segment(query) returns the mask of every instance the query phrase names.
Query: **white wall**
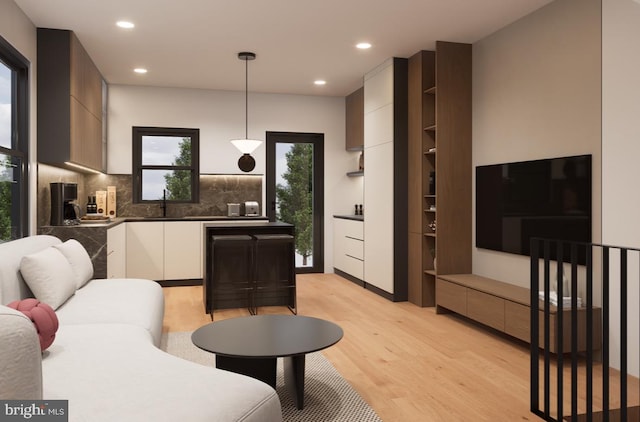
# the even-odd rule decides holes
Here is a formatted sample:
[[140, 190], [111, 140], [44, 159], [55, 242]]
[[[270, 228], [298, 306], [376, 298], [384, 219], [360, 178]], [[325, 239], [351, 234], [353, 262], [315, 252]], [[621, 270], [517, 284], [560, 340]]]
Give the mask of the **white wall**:
[[[109, 85], [108, 131], [108, 173], [113, 174], [130, 174], [132, 155], [131, 134], [132, 126], [154, 126], [200, 128], [200, 139], [201, 173], [241, 173], [237, 167], [237, 160], [241, 154], [228, 140], [244, 136], [245, 126], [244, 92]], [[333, 228], [333, 214], [353, 214], [353, 204], [362, 202], [362, 178], [347, 178], [346, 173], [357, 169], [358, 154], [345, 152], [345, 101], [343, 97], [326, 97], [249, 93], [249, 137], [265, 140], [265, 131], [302, 132], [324, 133], [325, 185], [325, 206], [324, 210], [325, 238], [325, 272], [332, 272]], [[265, 143], [252, 154], [256, 160], [256, 168], [252, 173], [265, 174]]]
[[29, 218], [30, 234], [35, 234], [37, 227], [37, 205], [36, 201], [37, 195], [37, 123], [36, 119], [37, 101], [36, 89], [37, 67], [37, 43], [36, 28], [30, 20], [12, 0], [0, 0], [0, 35], [25, 57], [30, 63], [30, 116], [29, 129], [30, 133], [29, 146], [30, 151], [29, 164]]
[[[585, 154], [592, 154], [593, 200], [593, 241], [599, 241], [601, 237], [601, 133], [600, 0], [557, 0], [489, 36], [473, 45], [473, 166], [527, 160]], [[473, 247], [473, 273], [525, 287], [529, 286], [529, 258], [522, 256], [480, 249]], [[475, 246], [475, 220], [473, 226]], [[474, 210], [476, 200], [474, 188]]]
[[[638, 120], [640, 113], [640, 81], [638, 77], [640, 66], [640, 3], [631, 0], [603, 0], [602, 9], [602, 87], [603, 91], [602, 106], [602, 167], [603, 173], [602, 186], [603, 190], [602, 205], [602, 240], [607, 244], [640, 248], [640, 225], [637, 220], [640, 201], [637, 185], [640, 178], [640, 167], [637, 160], [640, 155], [640, 127]], [[630, 266], [629, 280], [631, 281], [628, 294], [630, 315], [627, 338], [630, 346], [630, 354], [629, 371], [638, 376], [639, 337], [638, 276], [638, 254], [633, 254], [633, 262]], [[619, 353], [619, 317], [612, 312], [612, 354], [615, 360]], [[620, 294], [616, 276], [612, 281], [612, 298]]]

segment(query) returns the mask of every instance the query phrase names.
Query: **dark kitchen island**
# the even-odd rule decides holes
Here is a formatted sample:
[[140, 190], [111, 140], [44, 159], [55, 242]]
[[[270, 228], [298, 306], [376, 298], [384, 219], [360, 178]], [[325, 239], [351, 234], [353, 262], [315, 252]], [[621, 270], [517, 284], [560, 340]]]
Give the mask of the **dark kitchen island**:
[[295, 259], [295, 226], [286, 223], [259, 221], [229, 221], [203, 224], [204, 236], [204, 261], [203, 299], [206, 312], [213, 317], [214, 310], [245, 307], [253, 314], [257, 314], [259, 306], [286, 306], [296, 314]]

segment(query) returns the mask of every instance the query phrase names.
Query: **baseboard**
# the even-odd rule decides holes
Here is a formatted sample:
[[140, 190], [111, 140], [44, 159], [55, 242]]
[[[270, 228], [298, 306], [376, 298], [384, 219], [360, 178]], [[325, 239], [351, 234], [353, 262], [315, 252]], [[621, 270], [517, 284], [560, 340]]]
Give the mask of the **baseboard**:
[[383, 297], [388, 300], [393, 302], [402, 301], [404, 300], [398, 300], [395, 295], [390, 293], [371, 284], [365, 282], [364, 288], [368, 290]]
[[349, 274], [338, 269], [334, 268], [334, 273], [358, 285], [364, 288], [366, 283], [362, 280]]
[[362, 287], [386, 299], [394, 302], [407, 300], [405, 299], [398, 299], [396, 296], [362, 280], [338, 269], [334, 268], [334, 273]]
[[190, 286], [202, 286], [204, 280], [200, 279], [188, 279], [186, 280], [166, 280], [156, 281], [163, 287], [169, 287]]

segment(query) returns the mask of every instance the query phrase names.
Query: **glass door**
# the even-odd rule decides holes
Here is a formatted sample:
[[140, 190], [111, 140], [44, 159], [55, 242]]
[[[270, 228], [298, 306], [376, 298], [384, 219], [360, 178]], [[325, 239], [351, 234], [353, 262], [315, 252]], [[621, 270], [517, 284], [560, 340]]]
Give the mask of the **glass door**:
[[296, 229], [296, 272], [324, 272], [323, 245], [323, 220], [324, 216], [323, 183], [323, 134], [307, 133], [267, 132], [267, 214], [270, 221], [279, 221], [293, 224]]

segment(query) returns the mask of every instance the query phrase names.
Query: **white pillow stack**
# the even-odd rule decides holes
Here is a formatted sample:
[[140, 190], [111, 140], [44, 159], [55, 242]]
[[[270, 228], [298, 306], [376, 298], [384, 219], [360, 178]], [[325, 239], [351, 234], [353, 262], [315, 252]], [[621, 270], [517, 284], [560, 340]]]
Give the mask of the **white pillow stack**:
[[94, 269], [89, 255], [83, 246], [76, 239], [71, 239], [59, 245], [54, 245], [53, 247], [59, 250], [66, 258], [70, 264], [75, 275], [76, 289], [80, 288], [90, 280], [92, 279], [94, 273]]
[[71, 266], [63, 254], [52, 246], [39, 252], [23, 257], [21, 262], [20, 271], [26, 283], [38, 300], [51, 306], [54, 310], [58, 308], [69, 298], [75, 293], [76, 289], [75, 275]]
[[34, 295], [38, 300], [47, 304], [56, 310], [72, 296], [74, 295], [76, 290], [85, 284], [93, 277], [93, 266], [90, 258], [84, 247], [77, 241], [72, 239], [63, 243], [23, 257], [20, 267], [21, 274]]

